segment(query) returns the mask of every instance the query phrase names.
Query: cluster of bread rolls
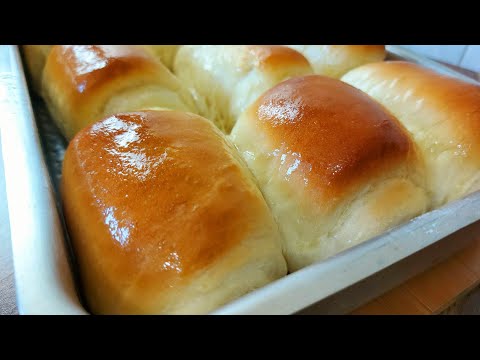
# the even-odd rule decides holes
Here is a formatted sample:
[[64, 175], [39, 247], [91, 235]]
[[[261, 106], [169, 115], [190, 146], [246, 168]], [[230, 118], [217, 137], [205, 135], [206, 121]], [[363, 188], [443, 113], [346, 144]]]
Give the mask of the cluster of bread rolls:
[[442, 75], [412, 63], [397, 61], [365, 65], [351, 71], [343, 76], [342, 80], [362, 90], [375, 99], [392, 112], [410, 132], [421, 151], [427, 170], [426, 179], [432, 200], [432, 206], [437, 207], [480, 189], [480, 86]]
[[480, 87], [434, 73], [413, 64], [385, 61], [385, 46], [367, 45], [210, 46], [142, 45], [107, 46], [103, 45], [53, 46], [25, 46], [24, 54], [34, 88], [43, 96], [56, 123], [70, 142], [63, 162], [62, 191], [64, 214], [79, 265], [82, 284], [90, 310], [96, 314], [183, 313], [206, 313], [280, 277], [360, 243], [422, 213], [480, 188]]
[[313, 69], [305, 57], [296, 51], [284, 46], [250, 46], [218, 45], [190, 46], [184, 45], [178, 51], [174, 64], [174, 71], [181, 81], [195, 91], [198, 105], [201, 115], [211, 120], [224, 132], [229, 133], [242, 112], [265, 91], [283, 80], [294, 77], [313, 73]]

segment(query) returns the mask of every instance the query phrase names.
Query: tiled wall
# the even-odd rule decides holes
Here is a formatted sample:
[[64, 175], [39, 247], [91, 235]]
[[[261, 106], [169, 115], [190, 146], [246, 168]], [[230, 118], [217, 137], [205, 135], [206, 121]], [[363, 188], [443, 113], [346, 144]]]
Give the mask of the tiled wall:
[[401, 45], [412, 50], [430, 57], [436, 59], [474, 71], [480, 72], [480, 45]]

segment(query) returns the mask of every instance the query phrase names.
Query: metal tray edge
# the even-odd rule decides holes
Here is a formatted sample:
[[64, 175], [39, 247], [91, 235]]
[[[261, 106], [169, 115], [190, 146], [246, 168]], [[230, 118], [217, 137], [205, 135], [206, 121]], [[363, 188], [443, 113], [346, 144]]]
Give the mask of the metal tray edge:
[[17, 46], [8, 45], [0, 47], [0, 51], [8, 53], [9, 61], [2, 64], [0, 84], [6, 95], [0, 99], [0, 112], [3, 116], [2, 133], [2, 150], [4, 162], [7, 201], [10, 221], [11, 237], [18, 310], [20, 314], [86, 314], [78, 299], [69, 266], [67, 253], [53, 192], [42, 151], [19, 53]]

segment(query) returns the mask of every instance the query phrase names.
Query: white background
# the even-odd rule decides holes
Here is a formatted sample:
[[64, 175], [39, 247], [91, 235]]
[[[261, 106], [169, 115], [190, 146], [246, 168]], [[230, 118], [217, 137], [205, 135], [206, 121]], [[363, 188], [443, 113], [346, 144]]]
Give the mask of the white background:
[[429, 57], [462, 67], [469, 70], [480, 72], [480, 45], [400, 45]]

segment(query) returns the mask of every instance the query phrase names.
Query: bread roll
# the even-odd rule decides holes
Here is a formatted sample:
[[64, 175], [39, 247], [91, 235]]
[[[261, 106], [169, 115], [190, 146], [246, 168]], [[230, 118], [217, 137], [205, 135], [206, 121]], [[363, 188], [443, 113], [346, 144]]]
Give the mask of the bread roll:
[[231, 137], [256, 177], [260, 187], [279, 225], [283, 238], [284, 252], [291, 272], [330, 256], [370, 238], [427, 210], [429, 206], [429, 199], [425, 190], [423, 165], [415, 146], [408, 133], [396, 119], [379, 104], [360, 91], [338, 80], [316, 75], [288, 79], [267, 91], [240, 117], [232, 132]]
[[167, 68], [172, 69], [175, 56], [177, 52], [181, 45], [142, 45], [151, 51]]
[[28, 70], [29, 75], [34, 89], [37, 93], [41, 94], [41, 81], [43, 74], [43, 70], [45, 66], [46, 60], [51, 49], [53, 45], [23, 45], [22, 49], [24, 57]]
[[287, 45], [301, 53], [309, 60], [316, 74], [323, 75], [335, 78], [339, 78], [350, 70], [361, 65], [373, 62], [383, 61], [386, 56], [385, 45]]
[[153, 108], [162, 108], [196, 112], [191, 96], [170, 71], [141, 46], [127, 45], [57, 45], [52, 50], [47, 60], [43, 80], [44, 96], [52, 116], [68, 140], [84, 127], [105, 116], [119, 112], [141, 110]]
[[387, 62], [363, 66], [345, 75], [343, 80], [366, 92], [376, 99], [392, 112], [413, 135], [424, 156], [427, 166], [428, 187], [433, 197], [433, 206], [436, 207], [480, 189], [480, 86], [442, 75], [415, 64], [404, 62]]
[[62, 191], [65, 219], [78, 261], [84, 291], [90, 310], [97, 314], [189, 314], [206, 313], [254, 289], [262, 286], [286, 274], [286, 264], [282, 255], [278, 229], [270, 212], [250, 173], [235, 150], [211, 122], [194, 114], [172, 111], [149, 111], [113, 115], [82, 130], [69, 144], [63, 164]]
[[213, 120], [224, 132], [229, 133], [236, 120], [246, 107], [265, 91], [279, 82], [290, 77], [314, 73], [311, 66], [301, 54], [284, 46], [257, 46], [235, 45], [224, 46], [214, 45], [192, 46], [182, 46], [177, 53], [174, 65], [174, 72], [182, 82], [196, 91], [198, 106], [201, 114], [207, 118]]

